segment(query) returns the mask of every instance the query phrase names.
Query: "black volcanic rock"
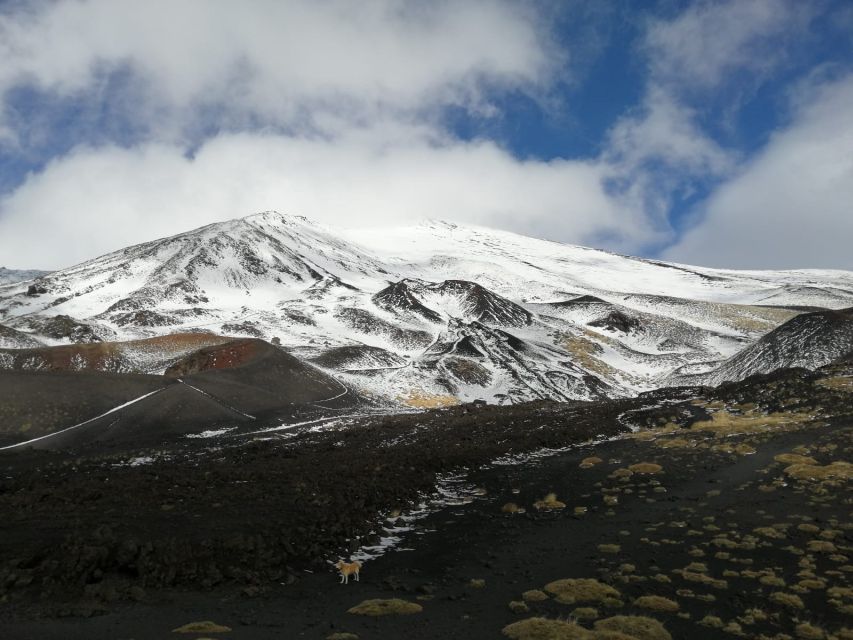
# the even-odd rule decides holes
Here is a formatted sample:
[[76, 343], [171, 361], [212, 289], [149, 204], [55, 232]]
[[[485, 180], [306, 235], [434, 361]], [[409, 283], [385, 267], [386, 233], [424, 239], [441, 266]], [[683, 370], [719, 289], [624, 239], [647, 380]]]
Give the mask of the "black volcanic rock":
[[377, 333], [386, 337], [396, 345], [404, 347], [422, 347], [428, 345], [432, 340], [431, 334], [425, 331], [402, 328], [384, 320], [366, 310], [350, 307], [345, 307], [337, 311], [335, 316], [352, 329], [365, 334]]
[[605, 317], [588, 323], [591, 326], [602, 328], [612, 331], [618, 331], [624, 333], [628, 333], [634, 329], [640, 328], [640, 324], [639, 320], [619, 311], [613, 311]]
[[39, 328], [42, 334], [55, 339], [66, 339], [72, 342], [79, 343], [98, 342], [102, 340], [94, 331], [90, 325], [81, 322], [67, 315], [56, 315], [41, 324]]
[[462, 280], [447, 280], [433, 289], [445, 294], [457, 296], [467, 305], [468, 320], [474, 320], [487, 324], [502, 326], [517, 327], [528, 325], [532, 322], [532, 314], [519, 305], [474, 282]]
[[342, 370], [352, 370], [376, 368], [389, 368], [403, 366], [406, 362], [394, 353], [379, 347], [364, 345], [348, 345], [329, 349], [310, 360], [317, 365], [328, 368]]
[[440, 314], [427, 307], [416, 298], [405, 279], [390, 285], [372, 296], [372, 301], [379, 307], [388, 311], [410, 315], [417, 315], [431, 322], [439, 323], [443, 321]]
[[600, 304], [610, 304], [602, 299], [592, 295], [582, 295], [569, 300], [550, 303], [546, 303], [555, 307], [569, 307], [581, 305]]
[[4, 346], [7, 348], [19, 349], [36, 348], [42, 346], [41, 342], [25, 333], [4, 325], [0, 324], [0, 345]]

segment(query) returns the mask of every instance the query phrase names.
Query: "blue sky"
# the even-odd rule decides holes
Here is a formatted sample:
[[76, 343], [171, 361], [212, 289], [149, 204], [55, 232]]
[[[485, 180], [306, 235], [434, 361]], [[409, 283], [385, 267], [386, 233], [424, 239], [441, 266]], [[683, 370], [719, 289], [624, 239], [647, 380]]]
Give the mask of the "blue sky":
[[736, 268], [853, 268], [849, 242], [853, 235], [853, 6], [849, 0], [801, 1], [775, 0], [608, 2], [402, 1], [251, 2], [63, 0], [56, 2], [13, 2], [0, 5], [0, 264], [21, 268], [59, 268], [126, 245], [265, 209], [304, 214], [330, 224], [353, 226], [407, 224], [428, 217], [510, 229], [539, 237], [689, 263]]

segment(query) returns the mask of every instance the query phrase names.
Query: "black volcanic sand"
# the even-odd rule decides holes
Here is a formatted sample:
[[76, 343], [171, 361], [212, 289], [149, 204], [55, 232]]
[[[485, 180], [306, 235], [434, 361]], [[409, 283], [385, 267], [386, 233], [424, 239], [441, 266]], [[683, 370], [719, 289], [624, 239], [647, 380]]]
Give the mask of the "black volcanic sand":
[[[112, 450], [126, 451], [141, 446], [149, 447], [194, 432], [238, 425], [250, 430], [295, 419], [299, 416], [317, 416], [333, 408], [355, 409], [366, 404], [335, 379], [262, 340], [240, 339], [195, 351], [175, 363], [164, 376], [94, 371], [0, 371], [0, 447], [42, 438], [28, 446], [41, 449]], [[118, 406], [133, 402], [128, 406], [112, 412]]]
[[[136, 467], [121, 466], [109, 456], [32, 452], [2, 460], [0, 492], [0, 585], [4, 585], [0, 638], [116, 638], [211, 637], [213, 633], [171, 634], [171, 630], [192, 621], [209, 620], [233, 628], [223, 638], [325, 638], [335, 632], [351, 632], [362, 638], [496, 638], [507, 624], [533, 616], [579, 620], [584, 627], [614, 615], [646, 615], [661, 621], [673, 638], [848, 637], [841, 629], [853, 626], [853, 524], [848, 464], [853, 443], [853, 396], [837, 376], [828, 382], [801, 371], [790, 371], [708, 391], [672, 390], [626, 401], [569, 405], [542, 403], [504, 408], [464, 407], [415, 415], [365, 419], [334, 432], [300, 433], [286, 441], [214, 442], [225, 449], [206, 453], [193, 443], [162, 450], [169, 460]], [[446, 507], [421, 520], [399, 549], [365, 564], [361, 582], [342, 586], [325, 560], [347, 554], [347, 538], [369, 542], [378, 514], [405, 507], [434, 486], [437, 473], [467, 468], [466, 483], [479, 489], [469, 504]], [[562, 578], [594, 578], [618, 591], [604, 602], [528, 602], [526, 614], [509, 609], [526, 592]], [[636, 434], [514, 464], [484, 464], [507, 452], [517, 453], [623, 433], [622, 421], [653, 427]], [[346, 613], [349, 608], [368, 598], [402, 598], [424, 607], [419, 614], [373, 618]], [[532, 505], [552, 491], [566, 508], [537, 511]], [[642, 596], [665, 597], [676, 611], [648, 610]], [[527, 513], [505, 514], [501, 508], [511, 500]], [[718, 417], [716, 422], [692, 424], [704, 414]]]

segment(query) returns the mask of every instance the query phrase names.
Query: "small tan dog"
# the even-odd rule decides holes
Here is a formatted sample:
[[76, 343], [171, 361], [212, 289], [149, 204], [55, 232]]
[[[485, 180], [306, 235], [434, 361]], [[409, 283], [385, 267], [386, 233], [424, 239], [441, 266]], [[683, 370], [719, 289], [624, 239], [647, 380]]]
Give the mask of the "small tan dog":
[[334, 566], [339, 570], [341, 577], [341, 583], [348, 584], [349, 575], [354, 575], [356, 581], [360, 581], [359, 576], [362, 565], [358, 560], [350, 563], [347, 563], [340, 559]]

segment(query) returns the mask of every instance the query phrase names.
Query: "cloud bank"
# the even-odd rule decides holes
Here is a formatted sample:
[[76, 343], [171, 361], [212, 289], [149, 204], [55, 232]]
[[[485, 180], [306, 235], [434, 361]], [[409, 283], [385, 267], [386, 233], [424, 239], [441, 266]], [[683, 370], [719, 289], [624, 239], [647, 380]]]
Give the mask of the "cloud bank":
[[853, 89], [853, 76], [847, 76], [817, 89], [816, 95], [800, 98], [805, 102], [791, 125], [773, 137], [764, 150], [712, 196], [704, 207], [702, 220], [663, 255], [669, 259], [725, 267], [756, 268], [834, 267], [853, 269], [853, 256], [850, 245], [853, 238]]
[[[427, 216], [494, 226], [557, 240], [718, 266], [853, 266], [843, 242], [828, 241], [818, 250], [802, 244], [850, 228], [850, 162], [849, 76], [831, 72], [789, 95], [794, 113], [759, 151], [738, 149], [714, 135], [708, 106], [725, 95], [731, 111], [791, 60], [788, 43], [803, 39], [817, 12], [813, 5], [785, 0], [736, 0], [693, 3], [678, 13], [646, 20], [632, 51], [643, 77], [642, 96], [609, 126], [596, 151], [585, 156], [520, 157], [499, 137], [485, 133], [464, 137], [446, 123], [453, 109], [480, 123], [506, 124], [513, 118], [506, 99], [522, 97], [541, 111], [572, 109], [571, 94], [559, 93], [573, 83], [573, 43], [556, 33], [553, 4], [486, 0], [418, 2], [387, 0], [357, 4], [340, 0], [278, 2], [62, 0], [0, 7], [0, 167], [44, 155], [44, 161], [0, 196], [0, 263], [20, 267], [59, 268], [120, 247], [261, 210], [276, 209], [346, 226], [406, 224]], [[706, 192], [691, 214], [692, 226], [673, 225], [673, 210]], [[88, 114], [64, 127], [67, 113]], [[578, 44], [588, 65], [591, 48]]]

